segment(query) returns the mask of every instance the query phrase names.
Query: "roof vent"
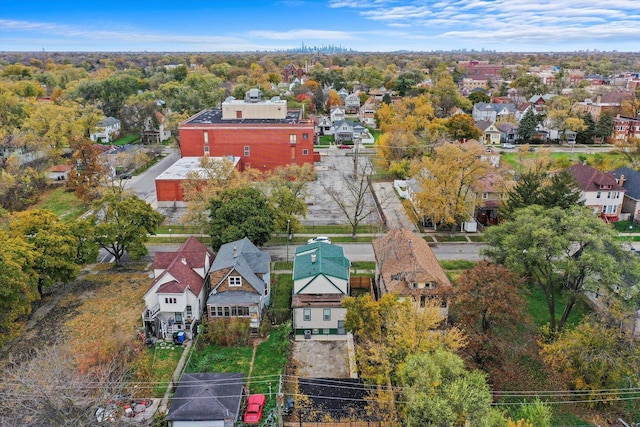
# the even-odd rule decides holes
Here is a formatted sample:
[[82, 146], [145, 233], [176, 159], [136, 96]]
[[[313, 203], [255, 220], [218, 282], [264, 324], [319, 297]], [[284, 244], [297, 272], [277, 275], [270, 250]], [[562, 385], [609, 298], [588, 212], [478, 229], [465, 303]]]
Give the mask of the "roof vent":
[[238, 257], [238, 253], [237, 248], [235, 245], [233, 248], [233, 258], [237, 258]]
[[187, 261], [185, 257], [184, 256], [181, 260], [181, 262], [185, 265], [187, 265]]

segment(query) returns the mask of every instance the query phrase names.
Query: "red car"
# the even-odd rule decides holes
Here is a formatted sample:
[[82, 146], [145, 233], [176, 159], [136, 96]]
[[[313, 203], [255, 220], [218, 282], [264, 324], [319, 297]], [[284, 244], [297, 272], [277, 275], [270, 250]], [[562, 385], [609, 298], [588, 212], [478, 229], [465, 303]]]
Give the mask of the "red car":
[[249, 396], [247, 404], [247, 408], [244, 415], [243, 419], [244, 423], [249, 424], [258, 424], [262, 416], [264, 407], [266, 400], [266, 396], [263, 394], [254, 394]]
[[342, 144], [337, 147], [340, 149], [351, 149], [353, 146], [345, 144]]

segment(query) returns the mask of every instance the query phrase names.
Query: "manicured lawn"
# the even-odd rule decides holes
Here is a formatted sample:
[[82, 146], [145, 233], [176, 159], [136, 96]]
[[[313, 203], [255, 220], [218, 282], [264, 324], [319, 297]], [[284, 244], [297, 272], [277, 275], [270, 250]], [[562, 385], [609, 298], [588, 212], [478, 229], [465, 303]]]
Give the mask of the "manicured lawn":
[[320, 145], [329, 145], [334, 143], [336, 141], [335, 140], [334, 136], [330, 135], [323, 135], [319, 137]]
[[43, 192], [38, 203], [33, 207], [35, 208], [48, 210], [59, 216], [63, 221], [68, 222], [73, 221], [86, 212], [87, 208], [84, 202], [78, 199], [72, 191], [67, 191], [66, 186], [60, 186]]

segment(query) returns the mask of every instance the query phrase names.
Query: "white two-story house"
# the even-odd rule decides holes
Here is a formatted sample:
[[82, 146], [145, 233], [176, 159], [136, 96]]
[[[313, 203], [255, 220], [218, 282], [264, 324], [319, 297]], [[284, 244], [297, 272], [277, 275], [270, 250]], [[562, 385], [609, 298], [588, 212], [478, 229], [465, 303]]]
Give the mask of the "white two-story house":
[[143, 324], [147, 335], [162, 339], [171, 336], [173, 332], [184, 331], [187, 337], [192, 338], [194, 329], [201, 318], [207, 295], [205, 283], [205, 279], [215, 255], [194, 237], [190, 237], [176, 252], [157, 252], [154, 258], [153, 269], [155, 278], [148, 291], [144, 294], [145, 308], [142, 314]]
[[113, 117], [108, 117], [102, 119], [98, 124], [96, 128], [90, 135], [90, 139], [95, 142], [99, 142], [108, 143], [119, 137], [120, 132], [121, 128], [121, 121]]
[[603, 172], [591, 166], [584, 164], [576, 164], [566, 169], [573, 176], [581, 191], [581, 201], [597, 215], [607, 221], [618, 221], [622, 210], [622, 206], [626, 189], [619, 184], [615, 175], [611, 172]]

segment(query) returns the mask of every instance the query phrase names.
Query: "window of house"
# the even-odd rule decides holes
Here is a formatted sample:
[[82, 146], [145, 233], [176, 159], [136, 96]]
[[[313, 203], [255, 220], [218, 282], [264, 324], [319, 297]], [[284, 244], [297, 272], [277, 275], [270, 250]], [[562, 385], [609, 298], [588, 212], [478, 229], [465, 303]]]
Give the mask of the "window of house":
[[205, 156], [208, 156], [210, 152], [210, 150], [209, 146], [204, 146], [204, 152]]
[[598, 198], [601, 198], [601, 192], [597, 192], [596, 197], [596, 198], [600, 199]]
[[186, 314], [188, 318], [191, 318], [193, 314], [192, 313], [192, 307], [191, 305], [187, 305], [186, 308]]
[[427, 298], [425, 297], [427, 296], [424, 295], [420, 296], [420, 307], [423, 308], [425, 307]]
[[297, 140], [297, 135], [295, 134], [290, 134], [290, 144], [296, 144]]
[[607, 194], [607, 198], [610, 199], [611, 198], [611, 194], [613, 193], [609, 192]]
[[244, 146], [244, 156], [250, 156], [250, 146]]
[[323, 320], [326, 321], [330, 321], [331, 319], [331, 309], [323, 309]]
[[482, 194], [482, 199], [484, 200], [488, 199], [489, 194], [486, 192]]
[[307, 149], [303, 149], [302, 152], [302, 154], [306, 156], [307, 155], [309, 154], [309, 150]]
[[311, 321], [311, 310], [309, 309], [303, 309], [303, 320], [306, 321]]
[[205, 130], [204, 132], [203, 130], [203, 136], [204, 144], [208, 144], [209, 142], [208, 133], [209, 132]]
[[165, 299], [165, 303], [168, 304], [175, 304], [176, 302], [176, 298], [166, 297]]
[[615, 205], [607, 205], [603, 206], [603, 213], [608, 214], [613, 214], [617, 212], [617, 206]]
[[176, 312], [175, 314], [174, 312], [175, 321], [178, 322], [182, 322], [182, 313]]
[[238, 276], [230, 276], [228, 279], [229, 286], [231, 286], [238, 287], [242, 285], [242, 278]]
[[304, 140], [308, 140], [309, 136], [308, 133], [304, 133], [303, 132], [302, 137]]

